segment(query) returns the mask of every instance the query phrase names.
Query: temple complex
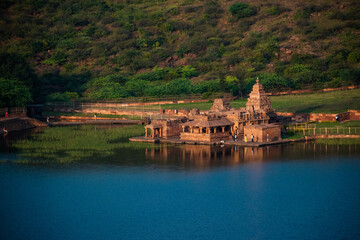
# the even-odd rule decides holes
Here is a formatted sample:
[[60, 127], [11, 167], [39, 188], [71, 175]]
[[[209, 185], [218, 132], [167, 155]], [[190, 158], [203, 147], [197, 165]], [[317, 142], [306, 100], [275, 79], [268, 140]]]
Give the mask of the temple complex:
[[271, 103], [263, 88], [263, 85], [259, 83], [259, 79], [257, 79], [248, 98], [245, 108], [235, 109], [231, 109], [229, 102], [224, 99], [215, 99], [210, 111], [202, 112], [201, 114], [199, 110], [192, 110], [185, 120], [173, 119], [152, 120], [151, 124], [145, 125], [145, 138], [160, 139], [176, 139], [180, 141], [199, 142], [214, 142], [238, 140], [246, 142], [268, 142], [281, 140], [281, 125], [268, 124], [274, 116], [276, 116], [275, 112], [272, 108]]

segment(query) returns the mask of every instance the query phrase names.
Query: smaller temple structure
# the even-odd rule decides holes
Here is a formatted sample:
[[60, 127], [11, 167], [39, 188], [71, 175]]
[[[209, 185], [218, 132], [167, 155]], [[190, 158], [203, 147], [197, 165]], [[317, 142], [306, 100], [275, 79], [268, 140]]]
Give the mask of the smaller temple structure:
[[277, 141], [281, 140], [281, 125], [269, 124], [259, 124], [257, 125], [253, 125], [245, 126], [244, 129], [244, 140], [251, 142], [270, 142]]
[[234, 123], [223, 117], [213, 114], [209, 115], [198, 115], [194, 116], [194, 120], [186, 122], [181, 124], [182, 128], [180, 135], [180, 140], [212, 142], [215, 141], [227, 140], [231, 138], [231, 129]]
[[[151, 124], [145, 126], [145, 137], [156, 138], [162, 138], [167, 139], [170, 137], [178, 137], [180, 133], [181, 129], [180, 124], [182, 123], [180, 119], [159, 119], [157, 120], [152, 120]], [[150, 128], [150, 132], [149, 134], [149, 130]]]

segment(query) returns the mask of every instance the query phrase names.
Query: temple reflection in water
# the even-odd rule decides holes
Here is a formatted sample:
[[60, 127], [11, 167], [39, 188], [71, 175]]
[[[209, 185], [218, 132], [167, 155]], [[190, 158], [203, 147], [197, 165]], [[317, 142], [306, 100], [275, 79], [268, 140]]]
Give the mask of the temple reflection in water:
[[345, 155], [359, 153], [359, 145], [336, 145], [318, 144], [314, 142], [301, 142], [301, 143], [266, 146], [267, 147], [225, 147], [205, 145], [184, 145], [170, 146], [166, 145], [156, 148], [146, 149], [145, 153], [146, 157], [154, 163], [161, 165], [170, 165], [188, 168], [204, 169], [222, 166], [233, 166], [251, 162], [275, 161], [290, 160], [294, 160], [312, 157], [312, 158], [321, 160], [320, 159], [328, 155]]
[[277, 159], [281, 157], [281, 145], [260, 148], [256, 147], [224, 147], [204, 145], [183, 145], [179, 146], [155, 148], [151, 149], [146, 149], [146, 157], [161, 164], [170, 164], [201, 168], [206, 168], [216, 166], [226, 166], [237, 165], [241, 163], [247, 162], [260, 161], [272, 159]]

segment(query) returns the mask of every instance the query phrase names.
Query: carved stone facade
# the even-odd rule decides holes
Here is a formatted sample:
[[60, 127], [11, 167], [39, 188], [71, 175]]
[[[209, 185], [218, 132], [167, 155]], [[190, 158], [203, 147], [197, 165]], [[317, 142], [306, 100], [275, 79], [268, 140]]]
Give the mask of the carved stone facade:
[[[171, 137], [178, 137], [180, 133], [181, 129], [180, 124], [182, 123], [180, 119], [160, 119], [158, 120], [152, 120], [151, 124], [145, 126], [145, 137], [156, 138], [162, 138], [167, 139]], [[149, 130], [150, 128], [150, 134], [149, 132], [148, 128]]]
[[256, 83], [253, 87], [252, 91], [249, 95], [249, 97], [246, 106], [246, 110], [249, 112], [259, 111], [268, 113], [273, 111], [270, 100], [269, 99], [266, 93], [263, 88], [263, 85], [259, 83], [259, 79], [257, 77]]

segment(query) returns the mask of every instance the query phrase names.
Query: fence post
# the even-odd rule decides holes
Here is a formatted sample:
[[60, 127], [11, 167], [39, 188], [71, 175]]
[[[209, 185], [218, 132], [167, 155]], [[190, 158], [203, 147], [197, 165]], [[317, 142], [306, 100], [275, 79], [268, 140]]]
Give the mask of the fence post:
[[314, 128], [314, 137], [316, 134], [316, 128]]
[[349, 136], [350, 134], [350, 126], [349, 128]]

